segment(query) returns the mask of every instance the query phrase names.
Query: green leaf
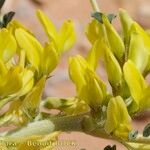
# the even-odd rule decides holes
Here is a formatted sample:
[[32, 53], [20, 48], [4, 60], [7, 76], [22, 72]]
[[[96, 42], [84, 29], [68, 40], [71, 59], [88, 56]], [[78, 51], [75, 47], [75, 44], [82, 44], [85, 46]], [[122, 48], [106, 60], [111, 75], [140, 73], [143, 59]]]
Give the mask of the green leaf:
[[150, 135], [150, 123], [146, 125], [143, 131], [143, 136], [145, 137], [149, 137]]

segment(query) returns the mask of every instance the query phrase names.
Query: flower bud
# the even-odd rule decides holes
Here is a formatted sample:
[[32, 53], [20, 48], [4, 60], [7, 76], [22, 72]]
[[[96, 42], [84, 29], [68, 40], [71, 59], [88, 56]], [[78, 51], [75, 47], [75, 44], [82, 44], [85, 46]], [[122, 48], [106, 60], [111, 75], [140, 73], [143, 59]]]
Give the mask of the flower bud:
[[105, 129], [108, 134], [112, 134], [111, 133], [118, 137], [120, 137], [126, 139], [128, 138], [128, 135], [131, 130], [131, 119], [129, 115], [125, 104], [123, 100], [120, 96], [116, 96], [118, 97], [111, 98], [108, 104], [107, 111], [107, 119], [105, 125]]
[[103, 23], [104, 23], [107, 35], [108, 42], [111, 50], [120, 63], [122, 63], [124, 56], [125, 49], [124, 44], [121, 38], [118, 34], [117, 32], [113, 27], [109, 21], [106, 16], [103, 15]]

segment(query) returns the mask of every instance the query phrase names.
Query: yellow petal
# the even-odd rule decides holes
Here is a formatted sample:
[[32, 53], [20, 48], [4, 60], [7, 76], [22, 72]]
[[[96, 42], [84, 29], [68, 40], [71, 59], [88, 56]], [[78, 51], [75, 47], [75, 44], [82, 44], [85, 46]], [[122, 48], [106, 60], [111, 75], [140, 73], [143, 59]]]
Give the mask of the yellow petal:
[[120, 82], [121, 84], [122, 76], [122, 71], [119, 63], [113, 54], [107, 46], [106, 44], [103, 44], [104, 55], [104, 59], [107, 72], [108, 79], [110, 83], [114, 88], [119, 86]]
[[40, 104], [41, 98], [45, 83], [45, 77], [46, 76], [42, 77], [32, 90], [31, 92], [27, 94], [27, 95], [23, 101], [21, 108], [26, 115], [31, 119], [33, 119], [37, 114], [39, 110], [39, 106]]
[[41, 62], [41, 73], [43, 73], [43, 74], [48, 76], [56, 67], [58, 63], [59, 59], [59, 55], [56, 48], [55, 47], [54, 43], [52, 42], [50, 43], [46, 43], [43, 53], [42, 59]]
[[14, 35], [15, 35], [15, 30], [19, 28], [21, 28], [28, 32], [28, 33], [32, 34], [26, 27], [17, 20], [13, 20], [7, 25], [7, 29]]
[[149, 55], [149, 53], [145, 46], [144, 41], [144, 40], [140, 34], [136, 32], [132, 32], [130, 36], [130, 38], [129, 53], [128, 58], [132, 60], [137, 68], [141, 71], [142, 74], [145, 69], [148, 63]]
[[95, 70], [98, 64], [99, 60], [102, 55], [103, 51], [102, 46], [102, 40], [96, 40], [98, 41], [94, 41], [96, 42], [94, 43], [92, 48], [88, 54], [87, 58], [86, 58], [90, 68], [93, 70]]
[[19, 92], [18, 95], [21, 96], [27, 94], [32, 88], [34, 84], [34, 72], [33, 71], [28, 69], [24, 69], [21, 76], [22, 76], [22, 84], [23, 82], [22, 88]]
[[125, 49], [124, 44], [121, 38], [117, 32], [113, 27], [109, 21], [106, 17], [107, 16], [103, 16], [103, 22], [105, 26], [106, 31], [109, 44], [111, 50], [114, 54], [117, 59], [121, 62], [122, 62], [124, 55]]
[[4, 28], [0, 30], [0, 44], [1, 42], [0, 51], [0, 59], [4, 61], [5, 62], [7, 62], [12, 58], [16, 51], [17, 47], [17, 45], [14, 37], [13, 36], [7, 29]]
[[44, 28], [44, 29], [50, 40], [56, 40], [57, 36], [58, 36], [57, 31], [54, 25], [51, 21], [42, 11], [38, 10], [37, 13], [37, 17], [38, 15], [39, 20]]
[[86, 35], [89, 41], [93, 44], [94, 44], [96, 40], [101, 39], [103, 36], [102, 37], [103, 33], [102, 31], [103, 29], [102, 30], [103, 26], [102, 28], [103, 25], [99, 23], [96, 19], [93, 19], [87, 26], [85, 32]]
[[126, 11], [127, 10], [121, 9], [119, 9], [119, 15], [121, 23], [123, 30], [123, 35], [125, 43], [127, 46], [129, 43], [129, 34], [131, 26], [133, 22], [132, 18], [130, 17]]
[[1, 80], [0, 83], [0, 96], [4, 97], [9, 95], [16, 94], [22, 87], [22, 79], [20, 75], [21, 68], [19, 67], [14, 67], [16, 68], [11, 68], [8, 72], [4, 77], [0, 79]]
[[66, 52], [64, 51], [71, 49], [74, 44], [76, 40], [76, 36], [74, 28], [74, 24], [73, 21], [69, 20], [65, 21], [61, 28], [59, 33], [59, 37], [58, 42], [55, 42], [59, 44], [58, 49], [59, 49], [61, 53]]
[[124, 72], [124, 76], [130, 90], [131, 95], [134, 101], [133, 104], [133, 108], [130, 110], [133, 111], [133, 112], [138, 110], [139, 108], [139, 101], [143, 93], [143, 92], [147, 86], [147, 85], [142, 75], [139, 71], [135, 66], [133, 62], [129, 60], [124, 64], [123, 70]]
[[106, 94], [106, 87], [102, 80], [93, 72], [92, 71], [87, 69], [85, 72], [85, 78], [86, 84], [84, 85], [83, 86], [79, 94], [79, 98], [82, 100], [83, 100], [88, 104], [90, 105], [88, 106], [94, 107], [92, 108], [98, 107], [100, 106], [105, 98]]
[[0, 60], [0, 77], [2, 78], [6, 75], [8, 71], [6, 67], [6, 66], [2, 60]]
[[15, 35], [18, 43], [20, 47], [24, 50], [25, 50], [28, 61], [38, 70], [40, 62], [40, 59], [43, 49], [41, 45], [37, 40], [37, 39], [30, 34], [24, 30], [20, 28], [21, 29], [16, 29]]
[[[111, 98], [108, 104], [107, 113], [107, 119], [105, 124], [105, 128], [106, 132], [110, 134], [111, 133], [112, 133], [116, 136], [119, 137], [128, 139], [126, 138], [128, 138], [128, 134], [131, 130], [131, 119], [129, 115], [125, 104], [123, 100], [120, 96], [116, 96], [118, 97]], [[123, 135], [125, 136], [122, 136]]]
[[76, 85], [77, 86], [77, 90], [79, 91], [81, 87], [85, 84], [85, 77], [84, 79], [85, 68], [87, 68], [87, 63], [85, 59], [79, 55], [75, 56], [77, 57], [73, 57], [69, 59], [69, 75], [71, 79]]

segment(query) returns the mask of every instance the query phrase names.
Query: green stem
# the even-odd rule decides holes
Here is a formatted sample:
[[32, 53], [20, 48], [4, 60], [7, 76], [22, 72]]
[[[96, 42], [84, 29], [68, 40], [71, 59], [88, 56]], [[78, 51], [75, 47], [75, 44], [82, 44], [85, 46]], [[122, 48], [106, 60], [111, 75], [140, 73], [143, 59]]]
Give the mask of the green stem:
[[97, 12], [101, 11], [100, 10], [96, 0], [90, 0], [92, 6], [94, 11]]
[[[134, 146], [135, 144], [139, 144], [145, 145], [150, 144], [150, 139], [148, 136], [147, 138], [140, 135], [135, 139], [133, 140], [122, 140], [112, 135], [107, 134], [104, 129], [105, 128], [97, 126], [97, 124], [90, 113], [91, 112], [88, 112], [81, 114], [74, 116], [75, 115], [65, 116], [51, 117], [47, 118], [47, 120], [49, 119], [52, 127], [53, 124], [53, 129], [51, 129], [51, 132], [58, 131], [77, 131], [86, 133], [86, 134], [105, 139], [109, 139], [114, 140], [119, 142], [125, 146], [130, 150], [136, 149]], [[15, 130], [13, 131], [5, 133], [4, 136], [5, 138], [5, 135], [12, 137], [12, 134], [14, 137], [16, 131]], [[34, 133], [38, 134], [40, 130], [39, 131], [38, 124], [36, 128]], [[22, 135], [22, 130], [26, 129], [27, 128], [24, 128], [19, 131], [18, 132], [17, 134], [19, 137], [21, 133]], [[48, 126], [44, 131], [44, 134], [48, 134], [49, 132], [49, 130], [47, 130]], [[39, 120], [42, 119], [44, 122], [45, 118], [40, 117]], [[31, 131], [30, 126], [27, 129], [27, 130]], [[43, 128], [41, 124], [40, 123], [40, 128]], [[34, 125], [36, 125], [35, 122]], [[132, 146], [132, 144], [133, 145], [133, 149]], [[36, 129], [37, 127], [37, 131]]]

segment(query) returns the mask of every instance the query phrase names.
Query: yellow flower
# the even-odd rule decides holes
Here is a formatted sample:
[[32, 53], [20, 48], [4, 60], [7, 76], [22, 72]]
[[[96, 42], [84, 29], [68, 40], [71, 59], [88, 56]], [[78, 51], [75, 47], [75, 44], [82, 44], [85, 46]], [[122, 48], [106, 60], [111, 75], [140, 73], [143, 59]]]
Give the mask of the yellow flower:
[[108, 104], [107, 111], [107, 119], [105, 125], [105, 129], [108, 134], [112, 134], [120, 138], [128, 139], [128, 135], [132, 128], [131, 127], [131, 119], [128, 113], [127, 108], [123, 100], [120, 96], [116, 96], [118, 97], [111, 98]]
[[45, 31], [49, 38], [50, 42], [52, 41], [54, 42], [56, 47], [57, 47], [58, 51], [60, 54], [64, 52], [65, 51], [69, 50], [74, 45], [76, 38], [76, 37], [74, 29], [74, 23], [70, 20], [69, 20], [65, 22], [64, 23], [60, 29], [60, 31], [57, 31], [56, 27], [54, 25], [51, 21], [42, 11], [38, 10], [37, 13], [37, 15], [40, 21], [43, 26]]

